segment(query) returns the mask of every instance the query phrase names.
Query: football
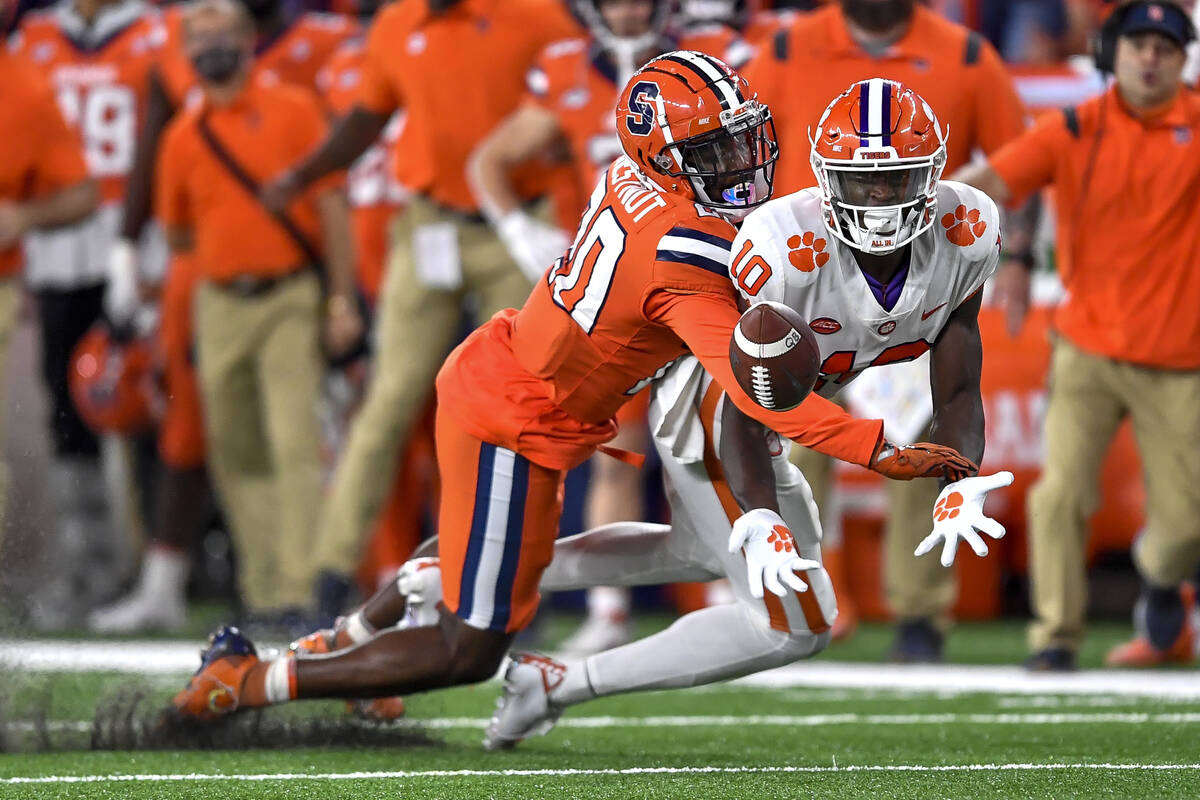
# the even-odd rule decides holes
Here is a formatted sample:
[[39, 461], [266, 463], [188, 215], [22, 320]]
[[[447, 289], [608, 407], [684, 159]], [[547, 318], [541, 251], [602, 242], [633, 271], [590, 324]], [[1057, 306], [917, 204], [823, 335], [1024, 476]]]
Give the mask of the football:
[[739, 320], [730, 342], [730, 361], [735, 376], [743, 390], [762, 407], [774, 411], [784, 411], [799, 405], [811, 391], [818, 375], [820, 363], [819, 348], [807, 322], [795, 311], [784, 304], [767, 301], [752, 306]]

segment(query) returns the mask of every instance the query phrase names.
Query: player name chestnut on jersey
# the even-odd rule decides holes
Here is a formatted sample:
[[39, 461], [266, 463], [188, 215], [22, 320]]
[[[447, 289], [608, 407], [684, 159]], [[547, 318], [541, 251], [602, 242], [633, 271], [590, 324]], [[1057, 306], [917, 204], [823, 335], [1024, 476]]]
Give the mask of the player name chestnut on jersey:
[[818, 188], [809, 188], [768, 202], [748, 215], [734, 244], [730, 273], [743, 296], [751, 303], [776, 300], [800, 312], [815, 334], [822, 361], [814, 392], [831, 398], [866, 368], [913, 360], [930, 349], [955, 309], [981, 289], [998, 264], [1000, 245], [999, 216], [996, 206], [984, 193], [964, 184], [944, 180], [938, 185], [936, 215], [931, 227], [912, 241], [908, 256], [907, 275], [899, 297], [889, 311], [875, 297], [855, 258], [855, 251], [828, 233], [822, 220], [822, 197]]

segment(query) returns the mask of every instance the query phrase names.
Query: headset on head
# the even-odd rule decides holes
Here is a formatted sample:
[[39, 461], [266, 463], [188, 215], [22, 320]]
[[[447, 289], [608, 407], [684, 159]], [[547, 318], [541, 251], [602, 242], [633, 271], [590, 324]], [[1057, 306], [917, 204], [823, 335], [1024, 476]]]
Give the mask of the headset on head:
[[1114, 69], [1117, 44], [1124, 22], [1133, 9], [1143, 6], [1156, 5], [1166, 5], [1180, 13], [1185, 20], [1188, 43], [1197, 39], [1197, 33], [1190, 17], [1183, 8], [1168, 0], [1160, 0], [1156, 3], [1145, 0], [1139, 0], [1124, 4], [1115, 9], [1104, 22], [1093, 39], [1093, 57], [1098, 70], [1112, 75]]

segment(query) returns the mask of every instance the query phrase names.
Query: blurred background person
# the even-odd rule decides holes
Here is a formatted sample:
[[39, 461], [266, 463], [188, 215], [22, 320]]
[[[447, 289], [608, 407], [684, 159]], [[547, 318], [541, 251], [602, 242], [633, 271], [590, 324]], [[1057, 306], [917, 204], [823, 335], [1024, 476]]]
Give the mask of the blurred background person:
[[[777, 196], [816, 184], [809, 162], [809, 130], [815, 129], [827, 101], [853, 82], [880, 76], [904, 83], [924, 97], [948, 130], [946, 174], [966, 163], [976, 148], [992, 153], [1024, 129], [1024, 112], [1012, 81], [994, 48], [980, 35], [947, 20], [913, 0], [838, 0], [797, 18], [764, 43], [744, 71], [774, 115], [781, 149], [775, 187]], [[884, 585], [888, 603], [897, 620], [896, 637], [888, 657], [898, 661], [938, 661], [943, 657], [944, 637], [956, 591], [954, 576], [933, 558], [916, 559], [912, 551], [929, 532], [930, 514], [940, 489], [933, 480], [888, 483], [888, 516], [885, 529]], [[837, 516], [831, 503], [832, 462], [815, 453], [795, 446], [792, 457], [811, 484], [827, 534], [826, 563], [842, 601], [834, 638], [845, 637], [854, 625], [855, 613], [846, 590]], [[1007, 256], [1028, 259], [1032, 221], [1010, 218], [1005, 229]], [[909, 392], [928, 397], [927, 358], [897, 374], [894, 367], [888, 377], [910, 384]], [[906, 428], [917, 441], [928, 426], [930, 410], [916, 420], [893, 416], [887, 422], [891, 436], [901, 436], [898, 428]], [[883, 376], [869, 374], [855, 382], [856, 391], [865, 391]], [[821, 367], [828, 379], [837, 379], [838, 365], [831, 360]]]
[[[45, 73], [17, 55], [0, 49], [0, 83], [5, 94], [4, 113], [0, 115], [0, 136], [6, 144], [5, 158], [0, 163], [0, 376], [5, 375], [9, 346], [16, 322], [21, 295], [19, 276], [24, 261], [21, 242], [32, 231], [58, 228], [80, 222], [97, 209], [100, 195], [95, 179], [89, 176], [80, 137], [65, 121]], [[7, 496], [8, 468], [0, 460], [0, 525], [4, 525], [3, 508]], [[0, 3], [0, 16], [7, 22], [15, 11], [13, 0]], [[0, 558], [3, 554], [3, 538], [0, 534]]]
[[279, 212], [270, 212], [257, 198], [257, 184], [317, 145], [327, 130], [323, 113], [314, 94], [253, 70], [254, 25], [246, 11], [231, 0], [202, 0], [189, 8], [184, 20], [184, 41], [204, 94], [171, 122], [164, 135], [157, 172], [156, 206], [173, 252], [193, 252], [201, 278], [194, 300], [196, 354], [212, 473], [237, 546], [240, 590], [248, 613], [278, 626], [304, 627], [304, 610], [313, 578], [311, 555], [321, 503], [317, 407], [323, 367], [321, 344], [334, 357], [349, 348], [362, 333], [354, 291], [348, 212], [340, 173], [327, 176]]
[[[85, 424], [69, 394], [68, 376], [72, 354], [84, 334], [101, 319], [106, 280], [105, 254], [116, 236], [127, 176], [133, 165], [140, 115], [145, 106], [147, 75], [159, 53], [164, 36], [156, 13], [143, 0], [62, 0], [51, 8], [26, 14], [13, 41], [13, 50], [51, 80], [63, 116], [81, 135], [89, 173], [100, 186], [101, 206], [96, 214], [72, 226], [31, 234], [26, 240], [26, 281], [36, 297], [41, 343], [41, 370], [49, 401], [53, 458], [49, 474], [59, 524], [52, 548], [58, 565], [54, 575], [37, 587], [31, 606], [35, 626], [61, 628], [95, 604], [111, 600], [128, 570], [132, 541], [142, 526], [132, 482], [132, 456], [125, 442], [113, 436], [100, 437]], [[160, 238], [148, 237], [137, 244], [146, 250], [147, 260], [161, 263], [164, 254]]]
[[[107, 266], [109, 281], [104, 303], [107, 316], [118, 325], [128, 324], [153, 292], [152, 284], [161, 282], [157, 342], [161, 360], [164, 409], [158, 432], [158, 455], [161, 462], [148, 540], [137, 581], [128, 595], [88, 616], [88, 627], [97, 632], [128, 632], [151, 629], [180, 629], [186, 622], [186, 583], [195, 545], [217, 513], [206, 462], [203, 409], [195, 368], [192, 318], [193, 294], [201, 273], [190, 254], [174, 253], [162, 278], [146, 268], [134, 245], [150, 219], [154, 167], [163, 129], [188, 98], [200, 91], [200, 80], [187, 54], [183, 33], [184, 4], [167, 7], [161, 14], [165, 38], [160, 55], [146, 77], [146, 110], [128, 183], [119, 236], [109, 251]], [[312, 90], [321, 66], [358, 28], [351, 19], [329, 14], [299, 13], [280, 2], [256, 0], [244, 4], [255, 26], [255, 72]]]
[[[413, 191], [413, 197], [393, 224], [386, 276], [379, 305], [375, 367], [364, 404], [356, 417], [336, 471], [313, 560], [321, 575], [315, 591], [318, 614], [328, 624], [346, 605], [353, 570], [370, 526], [376, 519], [393, 478], [397, 452], [429, 398], [437, 369], [463, 326], [464, 301], [471, 301], [476, 319], [485, 320], [500, 309], [522, 305], [535, 277], [513, 260], [481, 214], [466, 182], [465, 161], [478, 142], [521, 101], [526, 71], [546, 44], [578, 32], [560, 3], [549, 0], [401, 0], [381, 11], [369, 31], [357, 102], [321, 147], [283, 174], [267, 193], [275, 207], [315, 180], [350, 164], [375, 142], [396, 110], [407, 111], [405, 128], [395, 147], [398, 180]], [[526, 166], [518, 180], [522, 203], [531, 203], [546, 192], [545, 164]], [[566, 247], [562, 233], [547, 253], [545, 267]], [[554, 228], [540, 219], [530, 238]]]
[[[1108, 654], [1109, 665], [1144, 666], [1170, 661], [1191, 662], [1194, 636], [1180, 588], [1200, 566], [1200, 329], [1200, 125], [1200, 98], [1181, 81], [1186, 47], [1196, 34], [1184, 10], [1170, 2], [1136, 2], [1121, 7], [1104, 23], [1096, 54], [1097, 67], [1114, 75], [1114, 84], [1100, 97], [1042, 118], [1033, 129], [993, 154], [986, 165], [965, 171], [965, 178], [1004, 204], [1047, 186], [1055, 188], [1058, 208], [1057, 237], [1059, 271], [1068, 293], [1054, 315], [1055, 340], [1045, 424], [1045, 466], [1029, 498], [1032, 603], [1036, 617], [1030, 629], [1030, 670], [1074, 670], [1085, 630], [1087, 521], [1099, 505], [1099, 468], [1120, 421], [1130, 417], [1142, 462], [1147, 501], [1147, 525], [1133, 548], [1134, 562], [1145, 584], [1134, 615], [1138, 637]], [[1010, 263], [996, 277], [997, 286], [1028, 306], [1029, 273]]]

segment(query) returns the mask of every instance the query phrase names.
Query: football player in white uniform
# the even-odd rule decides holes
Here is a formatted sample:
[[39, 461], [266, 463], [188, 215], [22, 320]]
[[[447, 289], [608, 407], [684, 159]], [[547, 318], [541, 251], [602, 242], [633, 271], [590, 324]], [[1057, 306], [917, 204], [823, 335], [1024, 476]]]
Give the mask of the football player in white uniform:
[[[685, 356], [654, 382], [650, 418], [671, 501], [673, 524], [617, 523], [560, 540], [539, 589], [554, 591], [598, 585], [632, 585], [729, 577], [736, 602], [687, 614], [664, 632], [581, 659], [558, 660], [525, 653], [514, 653], [505, 674], [505, 691], [484, 742], [499, 748], [548, 730], [565, 707], [594, 697], [637, 690], [686, 687], [745, 675], [811, 656], [825, 647], [837, 610], [829, 579], [820, 563], [820, 529], [810, 490], [777, 438], [734, 410], [693, 358]], [[934, 438], [976, 460], [983, 451], [983, 413], [979, 387], [981, 348], [976, 320], [980, 287], [998, 263], [998, 210], [984, 194], [964, 185], [939, 181], [946, 138], [928, 105], [915, 93], [887, 80], [857, 83], [830, 106], [818, 127], [814, 164], [821, 186], [769, 202], [748, 216], [733, 247], [732, 275], [749, 303], [775, 299], [801, 311], [816, 332], [824, 365], [818, 391], [829, 397], [865, 367], [910, 359], [933, 350]], [[911, 462], [911, 477], [938, 476], [949, 482], [935, 510], [935, 531], [922, 545], [922, 553], [944, 541], [943, 564], [951, 563], [960, 536], [981, 556], [987, 549], [974, 528], [998, 537], [1004, 529], [981, 513], [986, 491], [1012, 481], [1008, 474], [975, 479], [971, 462], [946, 471], [921, 464], [942, 447], [920, 444], [896, 449], [896, 457]], [[437, 570], [426, 561], [410, 563], [398, 582], [412, 616], [426, 613], [437, 593]], [[365, 634], [364, 617], [380, 618], [378, 607], [354, 614], [334, 637], [340, 647]], [[752, 528], [778, 532], [765, 553], [743, 547]], [[778, 500], [776, 514], [759, 496], [773, 477]], [[764, 475], [760, 452], [765, 442], [772, 457]]]

